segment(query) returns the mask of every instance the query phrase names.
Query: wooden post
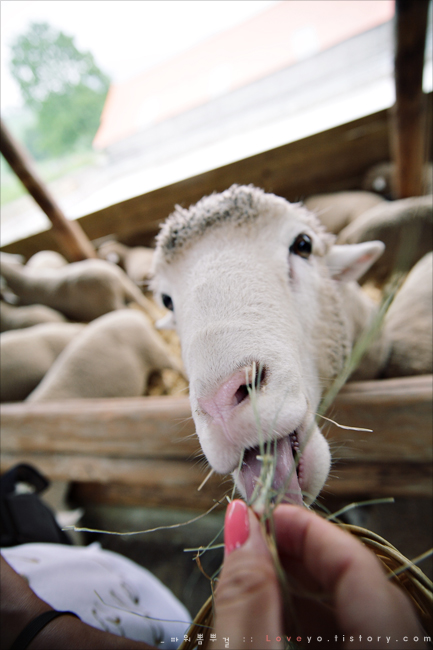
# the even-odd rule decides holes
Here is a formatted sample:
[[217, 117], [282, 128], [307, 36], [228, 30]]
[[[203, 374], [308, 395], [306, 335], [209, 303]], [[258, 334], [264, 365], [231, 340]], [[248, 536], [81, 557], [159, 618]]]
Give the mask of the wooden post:
[[391, 136], [396, 170], [395, 187], [396, 199], [423, 195], [423, 169], [426, 154], [425, 131], [426, 126], [425, 99], [422, 88], [425, 43], [429, 0], [396, 0], [395, 33], [395, 78], [396, 100], [393, 115]]
[[1, 131], [0, 150], [7, 162], [31, 195], [51, 221], [52, 225], [52, 234], [56, 239], [62, 253], [71, 262], [97, 257], [93, 246], [80, 226], [77, 222], [68, 220], [40, 178], [27, 153], [13, 137], [1, 119]]

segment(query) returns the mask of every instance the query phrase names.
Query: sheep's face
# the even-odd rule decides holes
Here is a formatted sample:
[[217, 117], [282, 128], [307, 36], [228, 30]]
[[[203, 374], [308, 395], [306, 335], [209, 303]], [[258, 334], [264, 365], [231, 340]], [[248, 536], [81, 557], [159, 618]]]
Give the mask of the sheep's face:
[[[306, 209], [252, 188], [232, 188], [225, 193], [204, 199], [208, 220], [213, 201], [235, 191], [252, 194], [253, 216], [243, 219], [230, 219], [230, 200], [226, 201], [223, 223], [215, 223], [199, 231], [190, 228], [190, 237], [175, 252], [167, 249], [167, 230], [161, 233], [155, 259], [155, 290], [171, 313], [165, 325], [176, 328], [180, 337], [184, 365], [190, 380], [190, 399], [197, 432], [203, 451], [212, 467], [219, 473], [233, 473], [238, 489], [245, 498], [251, 497], [260, 471], [260, 442], [270, 440], [277, 457], [273, 488], [286, 490], [286, 500], [295, 503], [310, 502], [317, 496], [328, 475], [330, 463], [329, 446], [313, 419], [324, 388], [340, 370], [351, 347], [350, 335], [336, 281], [332, 278], [328, 263], [335, 264], [331, 238]], [[299, 449], [303, 452], [295, 472], [294, 453]], [[183, 211], [182, 216], [187, 224], [188, 213]]]

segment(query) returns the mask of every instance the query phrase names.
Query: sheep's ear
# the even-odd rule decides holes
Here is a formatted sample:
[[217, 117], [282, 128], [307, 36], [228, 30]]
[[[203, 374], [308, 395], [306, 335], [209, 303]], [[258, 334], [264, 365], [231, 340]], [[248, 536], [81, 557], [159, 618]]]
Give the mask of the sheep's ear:
[[334, 245], [328, 254], [325, 259], [331, 275], [334, 279], [346, 282], [356, 280], [362, 276], [382, 254], [385, 248], [384, 242], [379, 241], [373, 241], [356, 244], [342, 245]]
[[163, 329], [169, 329], [173, 330], [176, 329], [175, 322], [175, 320], [173, 312], [169, 312], [163, 317], [157, 321], [156, 321], [155, 325], [156, 329], [162, 330]]

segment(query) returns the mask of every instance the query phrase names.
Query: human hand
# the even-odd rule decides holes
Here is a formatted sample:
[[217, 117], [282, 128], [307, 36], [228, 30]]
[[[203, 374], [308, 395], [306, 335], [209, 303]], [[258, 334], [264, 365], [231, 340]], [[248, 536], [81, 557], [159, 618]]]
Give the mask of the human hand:
[[0, 646], [3, 648], [9, 648], [22, 630], [29, 622], [45, 611], [52, 609], [48, 604], [41, 601], [29, 587], [24, 578], [17, 574], [1, 555], [0, 557], [1, 594], [0, 605]]
[[[285, 636], [307, 648], [324, 648], [323, 643], [335, 649], [376, 648], [400, 648], [410, 640], [412, 648], [425, 648], [422, 631], [410, 602], [403, 593], [387, 579], [382, 566], [376, 556], [348, 533], [308, 510], [283, 504], [274, 510], [276, 541], [281, 564], [294, 588], [293, 611], [283, 608], [282, 598], [271, 555], [266, 544], [257, 518], [244, 502], [236, 500], [227, 508], [225, 528], [225, 560], [215, 596], [217, 648], [225, 647], [224, 638], [229, 638], [229, 648], [270, 649], [284, 648]], [[308, 592], [308, 597], [299, 597], [301, 592]]]
[[[57, 650], [61, 648], [65, 650], [91, 650], [150, 650], [151, 646], [143, 642], [135, 641], [94, 628], [71, 616], [62, 616], [52, 621], [39, 632], [29, 644], [29, 650]], [[17, 574], [4, 558], [0, 554], [0, 647], [4, 650], [8, 650], [24, 628], [41, 614], [54, 608], [38, 597], [29, 586], [24, 578]]]

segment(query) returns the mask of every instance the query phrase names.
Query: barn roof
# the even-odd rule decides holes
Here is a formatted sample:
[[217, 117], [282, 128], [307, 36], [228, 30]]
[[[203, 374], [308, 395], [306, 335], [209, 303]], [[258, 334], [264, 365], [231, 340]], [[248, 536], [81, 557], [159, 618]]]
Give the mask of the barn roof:
[[[311, 0], [307, 3], [303, 0], [281, 2], [243, 23], [220, 34], [143, 73], [123, 82], [111, 84], [102, 115], [100, 127], [94, 139], [94, 147], [102, 149], [170, 118], [204, 104], [218, 96], [245, 86], [287, 67], [307, 56], [327, 49], [349, 38], [390, 20], [394, 12], [394, 0], [371, 0], [366, 11], [365, 0], [354, 0], [350, 2]], [[305, 12], [306, 5], [310, 11]]]

